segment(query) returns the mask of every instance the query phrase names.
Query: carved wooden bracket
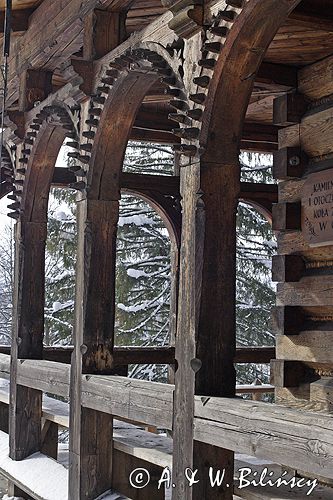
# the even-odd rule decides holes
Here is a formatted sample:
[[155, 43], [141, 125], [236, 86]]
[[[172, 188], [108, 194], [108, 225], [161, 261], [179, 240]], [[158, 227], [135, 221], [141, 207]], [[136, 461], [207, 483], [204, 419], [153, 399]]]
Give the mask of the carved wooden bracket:
[[92, 95], [93, 85], [93, 78], [94, 72], [93, 61], [89, 61], [81, 59], [71, 59], [71, 64], [74, 69], [75, 73], [76, 73], [82, 78], [82, 82], [79, 87], [82, 92], [88, 96]]
[[204, 21], [204, 11], [203, 0], [183, 0], [177, 1], [167, 0], [163, 0], [163, 4], [169, 8], [173, 14], [173, 18], [169, 23], [170, 29], [174, 30], [177, 35], [182, 38], [190, 38], [195, 33], [199, 31], [203, 25]]
[[13, 125], [12, 127], [9, 123], [9, 127], [13, 129], [15, 135], [20, 139], [24, 139], [25, 135], [25, 113], [22, 111], [17, 111], [9, 110], [8, 109], [7, 114], [9, 120]]

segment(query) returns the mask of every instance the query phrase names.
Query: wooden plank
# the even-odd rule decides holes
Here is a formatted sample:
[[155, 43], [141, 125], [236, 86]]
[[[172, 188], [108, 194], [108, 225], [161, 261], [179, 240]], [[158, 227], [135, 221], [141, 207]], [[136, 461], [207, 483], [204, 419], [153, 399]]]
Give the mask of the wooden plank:
[[300, 411], [266, 403], [222, 398], [204, 398], [196, 397], [195, 414], [195, 438], [200, 440], [259, 458], [269, 459], [276, 463], [313, 473], [329, 478], [333, 478], [332, 460], [333, 448], [333, 416], [312, 412]]
[[332, 343], [333, 339], [333, 331], [322, 330], [318, 331], [314, 330], [302, 331], [296, 336], [291, 337], [282, 335], [277, 336], [276, 341], [277, 356], [279, 359], [310, 362], [333, 364], [333, 347]]

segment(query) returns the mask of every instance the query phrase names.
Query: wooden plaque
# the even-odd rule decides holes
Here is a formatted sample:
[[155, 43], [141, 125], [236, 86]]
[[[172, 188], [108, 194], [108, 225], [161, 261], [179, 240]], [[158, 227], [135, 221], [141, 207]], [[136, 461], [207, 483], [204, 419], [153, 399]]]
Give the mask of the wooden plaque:
[[329, 245], [333, 244], [333, 168], [328, 170], [309, 175], [304, 185], [302, 200], [302, 231], [304, 238], [312, 247]]

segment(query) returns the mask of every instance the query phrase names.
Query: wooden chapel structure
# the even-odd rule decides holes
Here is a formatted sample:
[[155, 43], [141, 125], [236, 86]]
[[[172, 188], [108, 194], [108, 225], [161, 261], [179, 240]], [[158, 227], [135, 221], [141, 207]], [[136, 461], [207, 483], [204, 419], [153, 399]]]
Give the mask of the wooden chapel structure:
[[[111, 489], [132, 499], [165, 499], [157, 484], [165, 465], [172, 467], [172, 498], [178, 500], [205, 499], [272, 498], [265, 489], [233, 489], [235, 452], [269, 460], [306, 477], [320, 478], [320, 498], [333, 498], [333, 333], [333, 0], [49, 0], [13, 0], [11, 49], [1, 171], [0, 196], [10, 195], [10, 215], [16, 222], [13, 336], [11, 349], [0, 347], [0, 376], [10, 379], [10, 394], [1, 396], [1, 431], [9, 433], [9, 466], [0, 460], [0, 471], [10, 479], [12, 492], [29, 499], [91, 500]], [[122, 348], [114, 346], [115, 253], [121, 189], [147, 199], [163, 217], [171, 236], [173, 271], [170, 346], [163, 348]], [[236, 349], [235, 322], [236, 256], [236, 213], [239, 200], [254, 205], [271, 220], [278, 239], [278, 251], [273, 260], [273, 278], [277, 283], [277, 306], [273, 312], [277, 349]], [[48, 197], [52, 184], [77, 190], [78, 243], [74, 344], [71, 349], [43, 347], [46, 237]], [[125, 150], [130, 139], [173, 145], [177, 161], [173, 176], [129, 174], [122, 171]], [[245, 400], [236, 395], [235, 363], [271, 363], [275, 404]], [[275, 185], [240, 182], [240, 150], [273, 153]], [[50, 483], [65, 477], [54, 498], [37, 491], [16, 471], [32, 454], [46, 460]], [[174, 367], [174, 383], [162, 384], [126, 378], [126, 366], [131, 363], [161, 363]], [[145, 431], [137, 431], [146, 445], [118, 436], [119, 420], [170, 430], [172, 447], [167, 451]], [[58, 424], [70, 428], [69, 473], [56, 462]], [[55, 166], [58, 153], [67, 137], [76, 164], [67, 170]], [[150, 470], [151, 482], [145, 489], [133, 488], [127, 479], [137, 467]], [[46, 407], [43, 393], [69, 398], [69, 415]], [[226, 470], [222, 485], [211, 487], [208, 468]], [[197, 470], [200, 481], [190, 487], [186, 471]], [[32, 470], [38, 477], [38, 461]]]

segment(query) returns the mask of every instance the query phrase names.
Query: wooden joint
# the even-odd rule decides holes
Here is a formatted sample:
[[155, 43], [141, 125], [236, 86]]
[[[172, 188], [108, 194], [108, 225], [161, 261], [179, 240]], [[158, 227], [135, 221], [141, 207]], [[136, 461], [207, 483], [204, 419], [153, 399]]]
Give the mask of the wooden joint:
[[25, 116], [24, 112], [20, 111], [14, 111], [8, 110], [7, 113], [9, 120], [13, 123], [16, 128], [15, 127], [14, 134], [20, 139], [24, 139], [25, 135]]
[[301, 202], [296, 202], [294, 203], [281, 203], [273, 204], [273, 231], [286, 231], [301, 230]]
[[[13, 9], [11, 13], [11, 30], [15, 33], [20, 33], [27, 31], [29, 26], [29, 19], [31, 15], [35, 9], [33, 8], [28, 8], [24, 9]], [[4, 33], [5, 11], [0, 11], [0, 33]]]
[[46, 99], [53, 91], [52, 80], [53, 72], [49, 70], [39, 69], [28, 69], [23, 71], [21, 75], [20, 87], [19, 110], [22, 111], [28, 111], [34, 108], [37, 103]]
[[280, 126], [287, 126], [292, 125], [299, 124], [307, 109], [307, 103], [304, 96], [302, 94], [294, 93], [289, 93], [274, 99], [273, 106], [273, 124]]
[[304, 274], [305, 270], [305, 263], [302, 257], [298, 255], [275, 255], [272, 259], [272, 281], [277, 282], [298, 282]]
[[306, 154], [299, 148], [295, 147], [286, 147], [274, 152], [273, 175], [274, 179], [285, 180], [296, 178], [301, 178], [303, 174], [308, 163], [308, 159]]
[[271, 360], [271, 384], [278, 388], [284, 388], [298, 387], [308, 379], [310, 378], [309, 374], [313, 371], [305, 366], [302, 362], [296, 361], [275, 360]]
[[305, 318], [305, 314], [303, 310], [300, 306], [276, 306], [272, 311], [272, 326], [276, 334], [290, 336], [297, 335], [301, 332], [304, 325]]
[[180, 38], [189, 38], [201, 29], [204, 23], [204, 6], [202, 0], [181, 0], [170, 7], [170, 9], [174, 17], [169, 23], [169, 28], [175, 32]]
[[93, 62], [81, 59], [71, 59], [71, 63], [76, 74], [82, 78], [82, 82], [79, 88], [86, 96], [91, 96], [93, 92], [93, 79], [94, 71]]

